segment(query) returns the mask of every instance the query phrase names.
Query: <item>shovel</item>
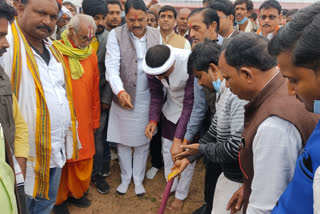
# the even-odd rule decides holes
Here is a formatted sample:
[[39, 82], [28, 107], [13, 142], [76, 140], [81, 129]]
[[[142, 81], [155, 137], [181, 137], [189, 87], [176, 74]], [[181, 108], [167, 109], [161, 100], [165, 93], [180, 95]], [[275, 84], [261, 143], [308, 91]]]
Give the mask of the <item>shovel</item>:
[[168, 180], [167, 178], [168, 181], [166, 185], [165, 190], [163, 194], [163, 197], [162, 198], [160, 207], [158, 211], [158, 214], [164, 214], [166, 206], [170, 193], [171, 188], [173, 184], [175, 175], [180, 171], [177, 170], [172, 171], [168, 176]]

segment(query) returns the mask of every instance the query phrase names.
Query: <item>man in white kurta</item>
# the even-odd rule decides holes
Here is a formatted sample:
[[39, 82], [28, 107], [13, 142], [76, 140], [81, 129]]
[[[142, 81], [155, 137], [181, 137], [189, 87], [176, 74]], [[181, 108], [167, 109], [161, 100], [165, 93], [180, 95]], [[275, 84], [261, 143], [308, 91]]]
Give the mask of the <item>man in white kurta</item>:
[[[106, 64], [106, 78], [109, 82], [114, 94], [117, 95], [113, 100], [110, 111], [108, 133], [108, 141], [118, 143], [118, 152], [121, 171], [121, 183], [116, 192], [121, 195], [126, 193], [132, 177], [135, 185], [135, 192], [138, 196], [142, 196], [145, 192], [142, 182], [143, 182], [149, 146], [149, 140], [144, 134], [144, 129], [148, 122], [148, 114], [149, 110], [150, 96], [147, 77], [142, 68], [142, 61], [148, 48], [160, 43], [160, 34], [158, 29], [147, 27], [145, 3], [141, 0], [129, 0], [126, 5], [126, 13], [127, 24], [113, 30], [109, 34], [107, 45]], [[131, 151], [134, 147], [134, 152]]]
[[[172, 46], [158, 45], [149, 49], [143, 62], [143, 66], [144, 70], [148, 75], [151, 98], [149, 117], [149, 123], [145, 131], [146, 136], [150, 139], [155, 131], [158, 123], [161, 119], [162, 152], [163, 156], [165, 177], [167, 178], [174, 164], [172, 158], [170, 151], [174, 141], [182, 141], [185, 134], [186, 128], [192, 111], [194, 96], [193, 89], [194, 77], [187, 72], [187, 62], [191, 51], [170, 47]], [[195, 165], [195, 161], [182, 173], [180, 179], [175, 179], [170, 192], [175, 192], [175, 199], [171, 204], [170, 209], [177, 211], [182, 209], [183, 201], [187, 198]]]
[[35, 8], [42, 8], [43, 12], [49, 16], [57, 17], [59, 10], [58, 3], [54, 0], [30, 0], [19, 8], [19, 17], [9, 26], [7, 38], [10, 45], [0, 64], [5, 70], [11, 80], [13, 92], [16, 96], [23, 117], [28, 125], [30, 150], [28, 156], [25, 181], [25, 188], [27, 208], [30, 214], [34, 213], [49, 214], [54, 206], [58, 189], [62, 167], [64, 166], [66, 159], [77, 158], [77, 147], [76, 124], [72, 98], [71, 82], [61, 54], [56, 49], [54, 45], [47, 38], [54, 29], [56, 21], [53, 17], [45, 26], [41, 24], [45, 18], [35, 11]]

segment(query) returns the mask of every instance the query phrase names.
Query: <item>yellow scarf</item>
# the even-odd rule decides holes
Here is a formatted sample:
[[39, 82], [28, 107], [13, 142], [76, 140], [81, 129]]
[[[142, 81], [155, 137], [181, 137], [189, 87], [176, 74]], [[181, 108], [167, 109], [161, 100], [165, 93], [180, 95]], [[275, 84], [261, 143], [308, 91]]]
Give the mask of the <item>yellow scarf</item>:
[[[33, 54], [32, 50], [25, 38], [16, 21], [11, 24], [14, 41], [14, 54], [12, 72], [12, 81], [13, 91], [18, 99], [19, 95], [19, 91], [22, 73], [22, 64], [21, 60], [27, 60], [27, 66], [34, 79], [35, 85], [36, 103], [37, 107], [36, 118], [36, 123], [35, 142], [37, 159], [36, 157], [35, 176], [35, 184], [33, 196], [43, 198], [49, 199], [48, 195], [49, 189], [50, 164], [51, 148], [51, 140], [50, 117], [44, 94], [43, 86], [42, 86], [39, 74], [38, 66]], [[73, 144], [73, 158], [77, 160], [78, 154], [78, 147], [75, 112], [73, 104], [71, 80], [70, 75], [63, 60], [63, 56], [56, 47], [52, 46], [51, 45], [50, 50], [58, 62], [62, 63], [66, 85], [67, 98], [68, 98], [71, 116]], [[20, 38], [21, 38], [25, 47], [26, 55], [26, 59], [21, 59], [20, 46]]]
[[70, 31], [66, 30], [61, 34], [62, 42], [63, 40], [64, 44], [60, 41], [54, 41], [55, 46], [60, 50], [62, 54], [68, 56], [69, 66], [69, 67], [71, 74], [72, 79], [76, 80], [81, 78], [84, 72], [84, 70], [79, 60], [83, 60], [88, 58], [92, 53], [92, 49], [91, 45], [90, 45], [84, 49], [82, 49], [74, 48], [72, 44], [70, 42], [67, 36], [69, 32]]
[[97, 53], [99, 46], [99, 42], [96, 36], [95, 36], [92, 41], [91, 44], [92, 47], [95, 51]]

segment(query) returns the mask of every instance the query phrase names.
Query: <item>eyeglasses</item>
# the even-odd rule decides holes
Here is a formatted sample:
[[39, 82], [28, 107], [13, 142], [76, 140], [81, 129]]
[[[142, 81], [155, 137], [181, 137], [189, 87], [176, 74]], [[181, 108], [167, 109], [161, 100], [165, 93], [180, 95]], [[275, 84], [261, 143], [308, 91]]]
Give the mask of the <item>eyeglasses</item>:
[[268, 15], [270, 16], [265, 15], [261, 15], [258, 17], [262, 20], [266, 20], [265, 19], [269, 18], [269, 20], [273, 21], [274, 20], [278, 17], [275, 15]]
[[87, 36], [84, 37], [79, 35], [78, 32], [75, 31], [75, 32], [80, 39], [80, 40], [85, 41], [91, 42], [93, 40], [94, 36], [92, 37], [85, 37]]

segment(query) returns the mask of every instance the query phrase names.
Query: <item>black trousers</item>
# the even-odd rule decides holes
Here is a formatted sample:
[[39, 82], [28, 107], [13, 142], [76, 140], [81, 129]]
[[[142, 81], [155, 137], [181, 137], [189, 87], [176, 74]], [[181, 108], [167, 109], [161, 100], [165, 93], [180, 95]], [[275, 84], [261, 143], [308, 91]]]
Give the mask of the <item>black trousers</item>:
[[111, 162], [110, 153], [110, 142], [106, 141], [107, 137], [108, 124], [109, 116], [109, 110], [102, 111], [101, 109], [100, 122], [100, 127], [99, 127], [94, 135], [95, 145], [95, 154], [93, 158], [93, 166], [92, 177], [94, 177], [98, 175], [102, 175], [110, 170], [110, 160]]
[[217, 181], [219, 177], [222, 172], [222, 169], [220, 164], [211, 162], [211, 161], [206, 160], [206, 171], [205, 176], [204, 195], [204, 199], [206, 204], [207, 204], [205, 213], [209, 213], [210, 214], [212, 209], [212, 205], [214, 198], [214, 194]]
[[159, 122], [158, 126], [158, 130], [157, 134], [153, 136], [152, 140], [150, 142], [150, 153], [152, 165], [152, 167], [154, 167], [158, 169], [161, 169], [163, 166], [163, 162], [162, 149], [161, 132], [161, 125]]

